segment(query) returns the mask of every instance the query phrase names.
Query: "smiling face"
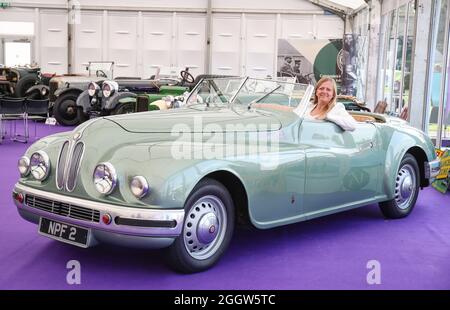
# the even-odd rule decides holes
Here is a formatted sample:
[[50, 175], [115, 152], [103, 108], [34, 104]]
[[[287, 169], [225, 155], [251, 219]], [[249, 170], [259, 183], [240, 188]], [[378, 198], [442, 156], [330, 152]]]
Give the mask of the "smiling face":
[[325, 80], [325, 81], [319, 84], [317, 88], [315, 93], [318, 103], [326, 103], [328, 104], [335, 96], [335, 92], [333, 83], [329, 80]]

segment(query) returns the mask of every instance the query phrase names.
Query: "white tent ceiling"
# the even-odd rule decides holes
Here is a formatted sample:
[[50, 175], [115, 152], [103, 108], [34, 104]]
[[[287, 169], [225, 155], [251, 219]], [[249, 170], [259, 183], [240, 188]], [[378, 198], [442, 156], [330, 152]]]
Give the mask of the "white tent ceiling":
[[362, 8], [367, 6], [366, 2], [363, 0], [309, 0], [310, 2], [320, 6], [324, 8], [327, 8], [331, 10], [336, 12], [341, 13], [348, 15], [353, 13], [357, 11]]

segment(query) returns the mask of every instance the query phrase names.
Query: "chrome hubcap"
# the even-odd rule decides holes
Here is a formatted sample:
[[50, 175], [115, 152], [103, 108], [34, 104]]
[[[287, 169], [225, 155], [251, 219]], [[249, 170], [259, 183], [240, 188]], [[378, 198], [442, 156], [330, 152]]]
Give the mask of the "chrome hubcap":
[[219, 225], [217, 217], [213, 212], [209, 212], [201, 217], [197, 229], [197, 233], [198, 239], [201, 243], [205, 244], [209, 244], [210, 243], [214, 240], [217, 235], [217, 229]]
[[416, 186], [416, 178], [415, 171], [411, 165], [407, 164], [402, 166], [398, 173], [396, 180], [395, 193], [395, 198], [397, 205], [400, 209], [405, 209], [409, 207], [412, 199], [414, 197]]
[[195, 203], [193, 205], [187, 213], [184, 225], [183, 234], [183, 238], [185, 246], [188, 252], [193, 258], [200, 259], [207, 259], [216, 253], [224, 239], [227, 222], [226, 209], [222, 201], [216, 196], [209, 195], [201, 198]]

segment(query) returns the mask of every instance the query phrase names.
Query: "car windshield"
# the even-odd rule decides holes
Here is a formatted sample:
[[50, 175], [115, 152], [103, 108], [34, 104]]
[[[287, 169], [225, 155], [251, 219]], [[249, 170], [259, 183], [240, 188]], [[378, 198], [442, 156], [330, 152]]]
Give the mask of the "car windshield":
[[114, 62], [89, 62], [88, 69], [89, 76], [105, 77], [106, 78], [112, 79], [113, 77], [113, 68]]
[[312, 85], [301, 84], [277, 80], [248, 78], [248, 77], [218, 78], [204, 79], [196, 85], [192, 92], [188, 96], [186, 102], [188, 106], [203, 104], [207, 106], [220, 106], [233, 104], [236, 105], [244, 105], [250, 107], [262, 107], [266, 104], [285, 106], [295, 108], [305, 106], [309, 102], [313, 89]]

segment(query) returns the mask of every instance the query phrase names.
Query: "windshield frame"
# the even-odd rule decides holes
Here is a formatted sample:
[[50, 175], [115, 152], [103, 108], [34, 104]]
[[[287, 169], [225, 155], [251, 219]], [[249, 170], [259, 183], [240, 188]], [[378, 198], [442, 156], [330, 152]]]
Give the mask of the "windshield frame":
[[[89, 61], [88, 64], [87, 68], [88, 72], [88, 76], [96, 76], [96, 72], [100, 70], [104, 72], [107, 76], [108, 79], [113, 79], [114, 77], [114, 68], [115, 62], [113, 61]], [[95, 65], [96, 64], [110, 64], [109, 68], [106, 73], [101, 69], [93, 69], [93, 65]], [[108, 74], [109, 72], [110, 76]]]
[[[284, 85], [292, 85], [293, 91], [295, 87], [305, 87], [304, 93], [300, 101], [296, 106], [292, 106], [289, 101], [289, 105], [284, 105], [280, 104], [280, 106], [285, 106], [292, 107], [295, 113], [301, 116], [303, 115], [309, 102], [314, 89], [313, 85], [282, 81], [278, 81], [273, 79], [255, 78], [251, 78], [247, 76], [241, 76], [239, 77], [220, 77], [212, 78], [210, 77], [202, 78], [187, 95], [184, 100], [186, 107], [203, 104], [209, 108], [209, 103], [195, 102], [189, 103], [193, 95], [198, 93], [198, 89], [203, 86], [205, 81], [209, 81], [209, 85], [217, 94], [222, 104], [229, 107], [236, 105], [235, 100], [243, 89], [247, 89], [247, 82], [250, 80], [258, 82], [258, 81], [265, 82], [274, 82], [274, 87], [257, 99], [261, 99], [266, 97], [271, 93]], [[239, 82], [238, 86], [235, 91], [230, 94], [225, 95], [217, 85], [217, 83], [211, 83], [214, 81], [234, 81]], [[253, 104], [244, 104], [247, 108]]]

